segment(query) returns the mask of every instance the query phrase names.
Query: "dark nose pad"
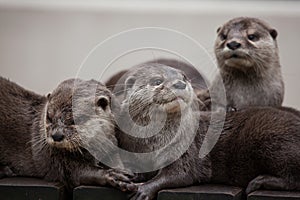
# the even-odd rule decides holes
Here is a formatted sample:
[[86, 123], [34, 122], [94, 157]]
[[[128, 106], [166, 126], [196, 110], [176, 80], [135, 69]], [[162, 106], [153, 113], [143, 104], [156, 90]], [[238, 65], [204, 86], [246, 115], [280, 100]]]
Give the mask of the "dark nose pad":
[[242, 44], [235, 41], [231, 41], [233, 42], [227, 43], [227, 47], [232, 50], [234, 50], [238, 49], [241, 45]]
[[185, 89], [186, 87], [186, 83], [183, 82], [183, 81], [179, 81], [172, 86], [176, 89]]
[[52, 137], [54, 141], [59, 142], [63, 140], [64, 139], [64, 135], [59, 133], [56, 133], [51, 136]]

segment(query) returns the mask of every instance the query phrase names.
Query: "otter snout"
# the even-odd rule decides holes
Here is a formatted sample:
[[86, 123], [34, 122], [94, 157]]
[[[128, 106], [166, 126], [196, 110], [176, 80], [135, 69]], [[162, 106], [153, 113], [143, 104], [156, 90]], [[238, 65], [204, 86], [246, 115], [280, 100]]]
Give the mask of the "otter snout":
[[174, 85], [173, 83], [173, 88], [178, 89], [185, 89], [186, 87], [186, 83], [182, 81], [180, 81], [176, 82]]
[[235, 41], [231, 41], [226, 44], [227, 47], [232, 50], [235, 50], [241, 47], [241, 43], [234, 40]]
[[55, 133], [51, 135], [52, 139], [56, 142], [59, 142], [63, 141], [64, 137], [65, 138], [64, 134], [63, 134], [60, 132], [55, 132]]

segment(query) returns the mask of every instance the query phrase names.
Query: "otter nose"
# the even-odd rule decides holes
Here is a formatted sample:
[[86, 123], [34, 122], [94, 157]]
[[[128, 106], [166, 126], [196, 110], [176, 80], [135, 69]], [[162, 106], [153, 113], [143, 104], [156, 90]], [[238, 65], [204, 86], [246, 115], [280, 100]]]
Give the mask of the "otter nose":
[[234, 41], [227, 43], [227, 47], [232, 50], [236, 50], [237, 49], [241, 46], [241, 43], [235, 42], [237, 41]]
[[185, 89], [186, 87], [186, 83], [183, 82], [183, 81], [179, 81], [172, 86], [176, 89]]
[[63, 140], [64, 139], [64, 135], [59, 133], [56, 133], [51, 136], [55, 142], [59, 142]]

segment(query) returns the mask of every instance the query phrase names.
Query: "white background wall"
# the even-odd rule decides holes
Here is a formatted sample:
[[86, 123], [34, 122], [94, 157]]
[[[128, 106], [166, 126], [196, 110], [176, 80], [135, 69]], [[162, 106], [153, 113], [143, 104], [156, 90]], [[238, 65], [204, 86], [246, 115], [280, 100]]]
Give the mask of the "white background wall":
[[[205, 47], [212, 56], [216, 29], [227, 20], [239, 16], [246, 16], [259, 17], [267, 21], [278, 30], [279, 34], [278, 40], [280, 49], [280, 54], [286, 90], [284, 105], [300, 108], [300, 95], [299, 91], [300, 81], [300, 68], [299, 64], [300, 56], [300, 1], [200, 1], [187, 1], [183, 0], [171, 1], [164, 0], [160, 1], [135, 1], [129, 0], [119, 1], [115, 0], [109, 1], [50, 1], [0, 0], [0, 75], [9, 78], [27, 88], [42, 94], [49, 92], [61, 81], [67, 78], [75, 76], [81, 63], [93, 47], [110, 36], [131, 28], [150, 26], [162, 27], [174, 29], [189, 35]], [[139, 62], [146, 58], [140, 57], [135, 62]], [[125, 62], [123, 67], [129, 64]]]

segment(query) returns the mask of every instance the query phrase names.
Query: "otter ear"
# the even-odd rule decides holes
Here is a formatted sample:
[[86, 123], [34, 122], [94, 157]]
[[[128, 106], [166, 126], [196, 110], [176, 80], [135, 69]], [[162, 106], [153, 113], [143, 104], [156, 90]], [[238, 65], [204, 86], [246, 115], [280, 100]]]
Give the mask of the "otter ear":
[[217, 31], [215, 32], [219, 33], [221, 29], [221, 27], [217, 28]]
[[135, 77], [130, 76], [130, 77], [127, 78], [125, 82], [125, 89], [124, 87], [125, 91], [125, 98], [127, 96], [128, 90], [130, 90], [133, 86], [136, 80]]
[[271, 29], [269, 32], [273, 39], [276, 39], [277, 35], [278, 37], [278, 33], [275, 29]]
[[47, 97], [48, 101], [50, 99], [51, 93], [48, 93], [46, 97]]

